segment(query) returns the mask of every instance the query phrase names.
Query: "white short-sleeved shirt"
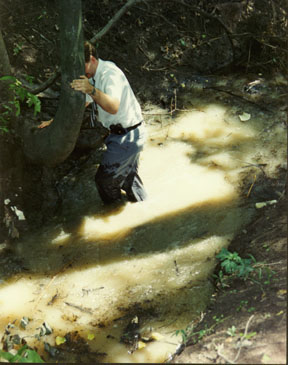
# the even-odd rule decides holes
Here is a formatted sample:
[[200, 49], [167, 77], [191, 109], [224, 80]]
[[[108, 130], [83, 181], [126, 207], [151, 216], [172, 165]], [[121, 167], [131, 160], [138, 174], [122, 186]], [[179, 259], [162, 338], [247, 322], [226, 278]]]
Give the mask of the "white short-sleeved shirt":
[[[96, 88], [105, 93], [120, 100], [120, 104], [118, 112], [115, 114], [111, 114], [106, 112], [97, 104], [98, 112], [98, 118], [104, 127], [108, 128], [113, 124], [121, 123], [122, 127], [127, 128], [136, 124], [137, 124], [143, 120], [140, 106], [126, 77], [122, 71], [112, 62], [99, 59], [99, 62], [96, 70], [96, 74], [88, 80]], [[93, 98], [86, 93], [86, 102], [93, 102]]]

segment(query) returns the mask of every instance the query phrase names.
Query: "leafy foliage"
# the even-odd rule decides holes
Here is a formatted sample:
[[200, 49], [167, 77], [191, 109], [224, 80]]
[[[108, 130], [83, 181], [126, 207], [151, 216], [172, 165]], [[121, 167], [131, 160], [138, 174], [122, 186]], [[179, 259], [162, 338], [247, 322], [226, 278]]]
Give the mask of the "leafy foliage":
[[1, 358], [5, 360], [6, 360], [11, 363], [44, 363], [44, 362], [41, 358], [37, 352], [32, 349], [31, 349], [26, 345], [25, 345], [19, 349], [15, 355], [14, 355], [9, 352], [7, 352], [0, 350], [0, 360]]
[[233, 274], [242, 279], [246, 280], [250, 274], [250, 273], [254, 271], [252, 264], [254, 260], [253, 260], [251, 255], [251, 259], [244, 259], [239, 256], [237, 252], [229, 252], [226, 248], [222, 248], [221, 252], [215, 257], [218, 258], [221, 262], [221, 266], [226, 274], [232, 275]]
[[[7, 132], [9, 131], [8, 127], [10, 119], [14, 115], [19, 116], [21, 112], [21, 103], [26, 102], [27, 105], [34, 108], [34, 117], [41, 111], [41, 103], [38, 97], [28, 91], [16, 77], [12, 76], [4, 76], [0, 78], [0, 81], [10, 81], [9, 88], [13, 94], [13, 99], [2, 105], [3, 110], [0, 113], [0, 133]], [[32, 83], [32, 78], [28, 75], [26, 78], [28, 82]]]

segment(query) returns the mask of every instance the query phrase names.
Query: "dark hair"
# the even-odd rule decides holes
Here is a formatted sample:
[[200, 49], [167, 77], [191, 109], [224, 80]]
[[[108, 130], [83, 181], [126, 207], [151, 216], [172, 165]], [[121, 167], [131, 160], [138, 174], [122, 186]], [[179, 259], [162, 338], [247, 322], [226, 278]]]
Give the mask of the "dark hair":
[[91, 55], [95, 57], [97, 60], [98, 56], [96, 49], [89, 41], [85, 41], [84, 44], [85, 63], [88, 63], [90, 61], [90, 57]]

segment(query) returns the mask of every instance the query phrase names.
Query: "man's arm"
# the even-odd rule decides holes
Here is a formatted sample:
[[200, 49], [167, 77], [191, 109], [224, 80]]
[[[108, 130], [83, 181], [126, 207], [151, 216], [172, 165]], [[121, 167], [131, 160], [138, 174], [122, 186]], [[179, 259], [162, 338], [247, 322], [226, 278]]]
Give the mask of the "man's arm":
[[76, 79], [72, 81], [71, 86], [74, 90], [80, 91], [86, 94], [89, 94], [98, 105], [105, 111], [111, 114], [116, 114], [118, 111], [120, 105], [120, 101], [116, 98], [109, 95], [97, 89], [92, 85], [89, 82], [88, 78], [85, 76], [80, 76], [80, 79]]

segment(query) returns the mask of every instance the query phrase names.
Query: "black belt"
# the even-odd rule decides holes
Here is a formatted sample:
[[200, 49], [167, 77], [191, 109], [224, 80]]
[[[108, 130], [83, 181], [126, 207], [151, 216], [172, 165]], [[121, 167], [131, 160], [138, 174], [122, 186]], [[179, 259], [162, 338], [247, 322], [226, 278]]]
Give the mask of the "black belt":
[[110, 129], [110, 133], [114, 134], [123, 135], [134, 129], [135, 129], [142, 124], [142, 120], [141, 122], [133, 126], [127, 128], [123, 128], [121, 124], [115, 124], [117, 125], [112, 124], [109, 129]]

